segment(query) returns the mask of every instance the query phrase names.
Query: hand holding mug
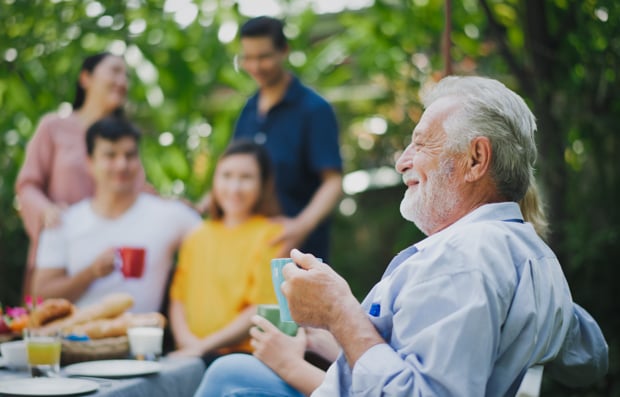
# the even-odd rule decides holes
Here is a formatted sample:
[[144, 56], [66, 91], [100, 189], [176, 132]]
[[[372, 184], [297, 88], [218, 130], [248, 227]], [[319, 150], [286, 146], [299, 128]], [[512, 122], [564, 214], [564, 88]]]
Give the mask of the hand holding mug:
[[[289, 308], [286, 296], [285, 296], [281, 287], [284, 281], [285, 281], [283, 272], [284, 266], [292, 266], [296, 263], [290, 258], [275, 258], [271, 260], [272, 282], [275, 290], [280, 310], [280, 322], [284, 324], [289, 323], [294, 323]], [[321, 258], [315, 258], [314, 256], [310, 255], [315, 261], [323, 262]], [[292, 249], [291, 253], [297, 251]]]
[[289, 336], [283, 333], [267, 319], [258, 315], [252, 316], [252, 322], [257, 326], [250, 328], [251, 343], [254, 350], [253, 355], [263, 362], [268, 366], [278, 373], [289, 366], [293, 358], [303, 360], [306, 343], [306, 338], [304, 330], [300, 328], [295, 336]]
[[357, 310], [359, 304], [350, 289], [346, 281], [329, 266], [310, 254], [304, 254], [295, 249], [291, 251], [291, 258], [294, 263], [287, 263], [282, 270], [282, 274], [285, 280], [281, 285], [281, 289], [290, 309], [293, 318], [299, 325], [328, 329], [339, 321], [350, 310]]
[[95, 278], [101, 278], [107, 276], [115, 270], [115, 266], [116, 250], [113, 248], [109, 248], [100, 254], [91, 265], [91, 268]]

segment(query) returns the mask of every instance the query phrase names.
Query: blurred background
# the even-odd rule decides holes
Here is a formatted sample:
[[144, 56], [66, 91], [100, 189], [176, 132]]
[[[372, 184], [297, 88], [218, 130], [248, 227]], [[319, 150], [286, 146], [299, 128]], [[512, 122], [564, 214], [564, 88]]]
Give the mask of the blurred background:
[[393, 254], [424, 236], [400, 217], [398, 206], [404, 190], [393, 170], [394, 160], [410, 140], [410, 133], [422, 111], [416, 95], [421, 87], [440, 78], [443, 73], [486, 75], [500, 80], [524, 97], [537, 116], [539, 156], [537, 171], [551, 221], [552, 235], [549, 242], [561, 260], [575, 300], [590, 311], [602, 327], [610, 346], [610, 374], [589, 390], [567, 390], [546, 379], [542, 389], [545, 396], [620, 396], [619, 340], [620, 316], [618, 295], [620, 244], [619, 232], [620, 152], [620, 3], [616, 0], [289, 0], [134, 0], [120, 1], [0, 0], [0, 303], [17, 305], [27, 246], [14, 195], [14, 180], [23, 160], [26, 145], [42, 115], [50, 111], [70, 112], [78, 70], [84, 57], [104, 50], [123, 55], [130, 69], [129, 115], [144, 133], [141, 153], [149, 181], [164, 195], [196, 200], [209, 188], [214, 161], [228, 142], [235, 120], [245, 100], [256, 88], [249, 77], [236, 69], [234, 60], [239, 48], [237, 34], [240, 24], [249, 17], [265, 14], [285, 18], [292, 51], [289, 60], [291, 70], [330, 101], [335, 108], [341, 128], [341, 150], [345, 163], [344, 196], [335, 214], [330, 262], [348, 281], [360, 300], [381, 275]]

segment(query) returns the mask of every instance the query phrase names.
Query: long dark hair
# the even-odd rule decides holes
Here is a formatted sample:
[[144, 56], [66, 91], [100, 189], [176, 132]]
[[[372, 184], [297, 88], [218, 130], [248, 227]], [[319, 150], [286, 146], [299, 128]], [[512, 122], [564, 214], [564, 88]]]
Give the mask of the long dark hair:
[[[85, 71], [92, 74], [97, 65], [102, 61], [109, 56], [115, 56], [109, 52], [102, 52], [87, 57], [84, 60], [81, 67], [80, 72]], [[85, 99], [86, 93], [80, 82], [79, 76], [76, 82], [76, 91], [73, 103], [73, 109], [75, 110], [79, 109], [83, 106]], [[114, 110], [113, 114], [117, 116], [123, 116], [123, 109], [124, 108], [120, 107]]]
[[[259, 197], [252, 212], [254, 214], [260, 214], [268, 217], [280, 214], [280, 207], [275, 192], [275, 187], [272, 166], [269, 156], [264, 147], [248, 140], [237, 140], [230, 144], [220, 157], [218, 163], [224, 159], [232, 155], [245, 154], [253, 156], [259, 166], [260, 182], [261, 187]], [[222, 219], [223, 215], [223, 211], [214, 194], [212, 194], [208, 210], [210, 217], [217, 220]]]

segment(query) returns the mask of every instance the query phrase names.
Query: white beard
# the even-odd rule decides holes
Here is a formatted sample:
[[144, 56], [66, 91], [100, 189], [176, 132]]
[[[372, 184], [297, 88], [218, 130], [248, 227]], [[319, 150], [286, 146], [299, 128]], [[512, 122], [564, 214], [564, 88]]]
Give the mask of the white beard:
[[[455, 183], [451, 180], [454, 164], [454, 160], [449, 158], [441, 161], [438, 168], [428, 173], [426, 182], [418, 184], [407, 189], [401, 202], [400, 207], [401, 215], [406, 219], [413, 222], [422, 232], [428, 235], [437, 230], [450, 216], [453, 211], [458, 205], [459, 197]], [[408, 170], [406, 175], [412, 175], [415, 179], [420, 180], [418, 173], [412, 170]]]

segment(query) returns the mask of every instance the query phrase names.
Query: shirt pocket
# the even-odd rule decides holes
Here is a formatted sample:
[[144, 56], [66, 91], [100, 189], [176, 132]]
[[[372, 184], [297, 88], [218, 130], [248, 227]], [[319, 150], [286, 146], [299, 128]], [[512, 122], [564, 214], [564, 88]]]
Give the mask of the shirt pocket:
[[379, 316], [375, 316], [369, 315], [369, 318], [383, 339], [389, 344], [391, 340], [392, 331], [393, 327], [393, 317], [392, 313], [388, 311], [383, 308], [382, 307]]

